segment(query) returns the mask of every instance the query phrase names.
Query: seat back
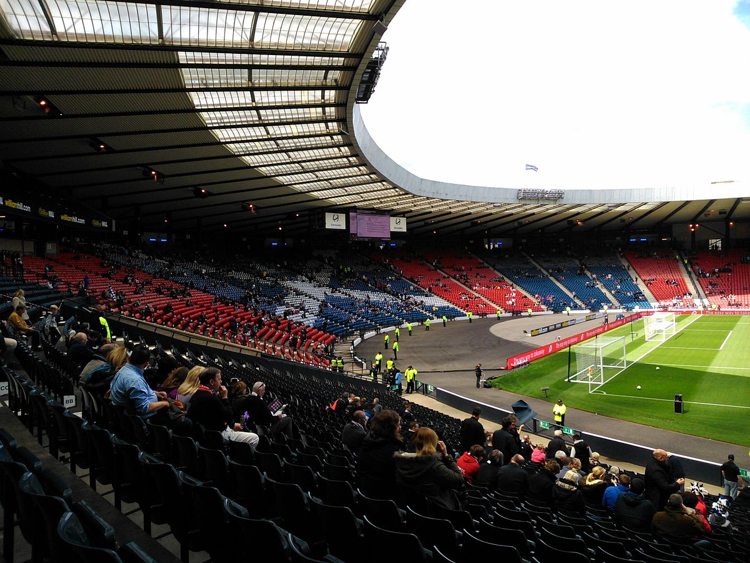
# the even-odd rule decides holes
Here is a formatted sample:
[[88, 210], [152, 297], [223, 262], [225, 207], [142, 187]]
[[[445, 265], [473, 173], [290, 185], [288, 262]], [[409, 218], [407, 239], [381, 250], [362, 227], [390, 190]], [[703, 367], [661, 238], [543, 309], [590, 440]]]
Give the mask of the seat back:
[[376, 563], [382, 560], [382, 552], [383, 546], [388, 546], [389, 551], [399, 554], [399, 558], [404, 561], [415, 562], [424, 562], [428, 561], [428, 556], [417, 536], [413, 534], [387, 530], [376, 525], [369, 520], [367, 515], [363, 516], [366, 553], [371, 563]]

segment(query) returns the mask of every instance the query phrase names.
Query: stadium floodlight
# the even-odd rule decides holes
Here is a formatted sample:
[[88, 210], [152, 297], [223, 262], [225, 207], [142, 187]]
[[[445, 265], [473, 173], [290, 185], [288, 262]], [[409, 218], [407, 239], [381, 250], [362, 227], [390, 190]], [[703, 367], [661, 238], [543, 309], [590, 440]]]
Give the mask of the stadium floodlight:
[[657, 312], [644, 318], [645, 341], [664, 341], [676, 333], [676, 327], [675, 314], [672, 312]]
[[[589, 393], [595, 391], [624, 370], [627, 366], [626, 336], [604, 336], [590, 340], [573, 347], [573, 351], [575, 355], [575, 373], [569, 377], [568, 382], [588, 384]], [[569, 373], [571, 372], [573, 366], [569, 366]]]

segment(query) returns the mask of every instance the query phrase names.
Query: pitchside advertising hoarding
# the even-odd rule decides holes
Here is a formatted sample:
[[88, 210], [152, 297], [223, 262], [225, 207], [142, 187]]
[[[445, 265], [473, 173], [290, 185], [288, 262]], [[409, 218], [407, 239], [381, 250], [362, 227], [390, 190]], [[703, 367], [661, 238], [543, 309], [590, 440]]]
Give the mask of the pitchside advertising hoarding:
[[506, 369], [510, 370], [524, 365], [579, 343], [636, 320], [641, 317], [644, 313], [637, 313], [612, 322], [605, 325], [601, 325], [592, 329], [532, 350], [507, 358], [506, 363]]

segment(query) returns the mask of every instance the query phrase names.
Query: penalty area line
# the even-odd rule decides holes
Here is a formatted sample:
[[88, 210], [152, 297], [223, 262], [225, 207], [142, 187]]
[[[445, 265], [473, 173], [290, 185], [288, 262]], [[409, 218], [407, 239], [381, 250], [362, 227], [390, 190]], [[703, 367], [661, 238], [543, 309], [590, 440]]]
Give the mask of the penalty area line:
[[[609, 397], [631, 398], [641, 400], [647, 400], [665, 402], [673, 402], [673, 399], [669, 399], [657, 398], [638, 396], [618, 394], [609, 393], [604, 391], [597, 390], [592, 392], [592, 394], [600, 394]], [[690, 401], [684, 401], [685, 404], [689, 404], [706, 406], [710, 406], [743, 409], [750, 409], [750, 406], [744, 406], [713, 403]]]

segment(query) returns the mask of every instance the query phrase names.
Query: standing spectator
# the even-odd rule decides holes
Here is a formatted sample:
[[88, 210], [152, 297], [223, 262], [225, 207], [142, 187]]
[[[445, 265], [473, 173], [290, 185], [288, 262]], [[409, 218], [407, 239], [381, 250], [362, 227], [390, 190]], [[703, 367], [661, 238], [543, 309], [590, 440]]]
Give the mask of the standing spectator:
[[587, 443], [583, 439], [580, 433], [576, 433], [574, 436], [574, 442], [570, 451], [570, 456], [579, 459], [581, 463], [581, 468], [584, 473], [589, 473], [591, 470], [590, 460], [591, 454], [591, 450]]
[[684, 483], [684, 479], [673, 480], [670, 475], [669, 471], [669, 467], [667, 463], [668, 455], [666, 451], [662, 449], [655, 449], [652, 454], [652, 458], [647, 464], [645, 470], [645, 494], [655, 507], [663, 507], [665, 506], [670, 494], [679, 492], [680, 488]]
[[475, 367], [476, 388], [480, 388], [480, 382], [482, 375], [482, 370], [481, 363], [478, 363]]
[[667, 463], [669, 470], [669, 474], [672, 480], [675, 481], [682, 480], [679, 491], [682, 492], [684, 489], [684, 482], [686, 474], [682, 463], [681, 459], [676, 456], [672, 454], [668, 454]]
[[720, 469], [724, 487], [724, 494], [727, 496], [732, 498], [733, 500], [737, 498], [738, 483], [740, 478], [740, 472], [738, 467], [735, 463], [733, 454], [729, 454], [726, 462], [722, 465]]
[[485, 434], [484, 428], [479, 421], [481, 413], [481, 408], [477, 407], [472, 410], [471, 416], [461, 422], [460, 431], [460, 444], [461, 452], [467, 452], [474, 445], [479, 445], [484, 446]]
[[508, 415], [501, 420], [501, 428], [493, 433], [492, 439], [493, 447], [500, 450], [503, 454], [504, 460], [510, 460], [515, 455], [520, 453], [520, 440], [517, 439], [516, 423], [517, 419], [514, 415]]
[[645, 484], [642, 478], [633, 478], [630, 483], [628, 491], [618, 496], [615, 505], [614, 513], [616, 521], [621, 525], [636, 531], [648, 531], [655, 512], [655, 508], [650, 500], [646, 499], [644, 495]]
[[351, 452], [357, 453], [367, 433], [366, 428], [367, 422], [367, 418], [363, 410], [357, 410], [352, 415], [352, 419], [342, 428], [341, 440], [344, 445], [348, 447]]
[[545, 451], [547, 459], [554, 459], [557, 451], [563, 451], [566, 455], [569, 455], [569, 451], [563, 436], [562, 430], [558, 429], [554, 431], [554, 436], [549, 442]]

